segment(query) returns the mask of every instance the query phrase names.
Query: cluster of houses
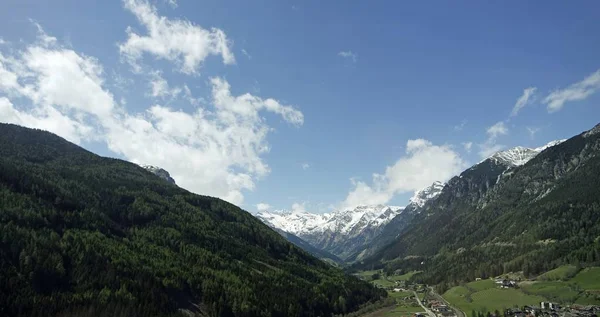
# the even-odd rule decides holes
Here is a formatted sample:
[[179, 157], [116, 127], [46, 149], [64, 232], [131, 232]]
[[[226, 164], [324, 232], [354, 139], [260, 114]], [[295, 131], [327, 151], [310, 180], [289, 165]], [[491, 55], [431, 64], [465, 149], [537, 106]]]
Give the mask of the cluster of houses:
[[564, 308], [555, 303], [547, 302], [541, 302], [539, 307], [535, 306], [525, 306], [521, 309], [507, 309], [504, 316], [511, 317], [587, 317], [597, 317], [600, 313], [600, 306], [588, 305], [587, 306], [581, 305], [574, 305]]
[[431, 311], [435, 313], [437, 317], [455, 317], [456, 315], [454, 311], [443, 302], [436, 300], [430, 300], [428, 304]]
[[495, 283], [501, 288], [517, 288], [517, 284], [518, 285], [516, 281], [507, 279], [495, 279]]

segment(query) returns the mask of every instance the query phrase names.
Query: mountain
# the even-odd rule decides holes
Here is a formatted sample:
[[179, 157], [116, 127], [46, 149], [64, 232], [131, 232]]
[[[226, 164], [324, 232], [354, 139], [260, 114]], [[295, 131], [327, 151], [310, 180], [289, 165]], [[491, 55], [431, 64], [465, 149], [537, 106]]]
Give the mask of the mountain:
[[159, 167], [150, 165], [140, 165], [140, 166], [154, 174], [170, 183], [175, 184], [176, 184], [175, 181], [170, 175], [167, 171]]
[[299, 237], [317, 249], [326, 251], [344, 259], [377, 237], [385, 225], [404, 210], [404, 207], [376, 205], [374, 206], [359, 206], [353, 209], [337, 211], [320, 215], [307, 212], [289, 212], [285, 211], [271, 212], [264, 211], [257, 214], [257, 218], [271, 226]]
[[588, 131], [564, 141], [557, 141], [536, 149], [517, 148], [497, 153], [449, 180], [438, 196], [424, 204], [421, 210], [404, 230], [392, 242], [357, 264], [355, 268], [385, 268], [388, 272], [398, 269], [411, 270], [418, 269], [424, 271], [417, 279], [430, 284], [439, 284], [441, 288], [480, 277], [496, 276], [510, 271], [523, 271], [527, 276], [551, 269], [564, 263], [577, 263], [591, 265], [600, 263], [600, 161], [600, 125]]
[[436, 198], [442, 191], [445, 185], [444, 183], [437, 181], [432, 184], [418, 191], [410, 198], [409, 203], [402, 212], [397, 215], [380, 229], [380, 234], [375, 237], [368, 243], [354, 249], [354, 253], [346, 258], [346, 262], [353, 262], [362, 260], [374, 254], [376, 251], [394, 241], [404, 230], [410, 226], [413, 220], [422, 210], [426, 203]]
[[274, 228], [274, 230], [281, 234], [285, 238], [290, 242], [309, 253], [318, 258], [333, 265], [338, 265], [343, 263], [343, 260], [336, 256], [326, 251], [318, 249], [310, 244], [299, 237], [295, 235], [284, 231], [280, 229]]
[[415, 209], [423, 207], [425, 203], [434, 198], [438, 196], [441, 192], [445, 185], [444, 183], [437, 181], [423, 189], [418, 191], [410, 198], [409, 202], [409, 206], [413, 206]]
[[489, 158], [488, 159], [492, 160], [499, 164], [503, 164], [509, 167], [514, 167], [523, 165], [536, 156], [544, 150], [548, 148], [560, 144], [566, 140], [556, 140], [552, 141], [545, 145], [537, 148], [529, 148], [518, 146], [504, 151], [500, 151], [496, 153]]
[[245, 211], [220, 199], [194, 194], [160, 179], [140, 166], [121, 160], [101, 157], [85, 150], [51, 133], [0, 123], [0, 295], [0, 316], [328, 316], [354, 311], [364, 304], [385, 296], [384, 292], [317, 259], [287, 241], [276, 232]]

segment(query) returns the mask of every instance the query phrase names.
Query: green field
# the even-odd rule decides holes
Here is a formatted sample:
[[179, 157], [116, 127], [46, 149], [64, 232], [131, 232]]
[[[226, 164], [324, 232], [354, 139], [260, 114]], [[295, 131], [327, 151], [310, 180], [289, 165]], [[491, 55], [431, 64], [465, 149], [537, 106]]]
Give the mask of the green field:
[[568, 283], [560, 281], [541, 281], [528, 284], [522, 284], [521, 287], [524, 291], [531, 294], [538, 295], [542, 296], [552, 301], [555, 301], [561, 303], [574, 303], [579, 296], [580, 292], [576, 290]]
[[496, 287], [495, 281], [490, 279], [487, 279], [483, 280], [467, 283], [466, 286], [469, 289], [475, 291], [480, 291]]
[[[542, 297], [534, 295], [529, 295], [515, 289], [511, 289], [489, 288], [474, 292], [463, 286], [460, 286], [451, 288], [442, 296], [452, 305], [465, 312], [471, 312], [472, 310], [481, 311], [492, 311], [497, 310], [502, 311], [503, 309], [512, 307], [516, 305], [520, 306], [527, 305], [539, 305], [539, 302], [546, 300]], [[477, 285], [478, 287], [483, 288], [483, 285]]]
[[467, 313], [473, 310], [480, 311], [486, 310], [491, 311], [512, 307], [516, 305], [520, 306], [532, 304], [538, 305], [542, 301], [552, 301], [567, 304], [575, 303], [584, 305], [595, 304], [600, 304], [600, 267], [586, 268], [569, 280], [569, 276], [573, 276], [575, 267], [566, 265], [540, 275], [537, 281], [527, 281], [520, 283], [518, 289], [501, 289], [490, 279], [472, 282], [449, 289], [443, 296], [449, 303]]
[[353, 274], [355, 275], [362, 278], [367, 281], [371, 281], [374, 274], [381, 274], [379, 275], [383, 277], [383, 272], [382, 274], [381, 270], [373, 270], [371, 271], [363, 271]]
[[390, 281], [382, 277], [382, 278], [375, 280], [373, 280], [370, 282], [376, 285], [381, 286], [385, 288], [394, 286], [395, 284], [395, 282]]
[[577, 285], [583, 289], [588, 290], [600, 290], [600, 267], [593, 267], [584, 269], [578, 273], [575, 277], [570, 280], [569, 282]]
[[574, 276], [577, 271], [576, 266], [572, 265], [564, 265], [540, 275], [536, 280], [543, 281], [550, 281], [561, 280], [565, 281]]
[[409, 280], [412, 276], [416, 274], [421, 273], [421, 271], [414, 271], [401, 275], [394, 275], [388, 276], [388, 279], [392, 281], [405, 281]]
[[423, 312], [423, 308], [419, 306], [415, 307], [398, 306], [393, 309], [385, 314], [384, 316], [389, 317], [411, 316], [415, 313], [418, 312]]
[[414, 295], [412, 291], [404, 291], [400, 292], [388, 292], [388, 296], [392, 298], [399, 298], [399, 299]]

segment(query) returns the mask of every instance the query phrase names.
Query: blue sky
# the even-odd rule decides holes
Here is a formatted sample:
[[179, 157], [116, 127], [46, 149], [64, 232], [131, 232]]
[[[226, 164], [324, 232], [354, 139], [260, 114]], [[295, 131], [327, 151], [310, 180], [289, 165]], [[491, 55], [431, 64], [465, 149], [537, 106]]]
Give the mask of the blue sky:
[[497, 150], [519, 145], [535, 147], [556, 139], [570, 137], [598, 123], [600, 116], [600, 36], [600, 3], [593, 1], [570, 3], [559, 1], [452, 2], [278, 1], [155, 1], [135, 0], [100, 2], [63, 0], [51, 2], [5, 0], [0, 7], [0, 121], [47, 129], [99, 154], [165, 167], [181, 186], [198, 193], [222, 197], [253, 212], [260, 208], [305, 210], [319, 212], [361, 204], [405, 204], [414, 191], [436, 180], [445, 180]]

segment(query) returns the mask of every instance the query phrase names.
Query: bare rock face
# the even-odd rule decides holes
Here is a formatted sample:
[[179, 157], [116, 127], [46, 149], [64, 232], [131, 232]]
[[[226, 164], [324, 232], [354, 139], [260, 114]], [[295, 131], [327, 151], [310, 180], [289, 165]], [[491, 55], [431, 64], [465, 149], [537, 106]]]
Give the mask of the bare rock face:
[[140, 166], [170, 183], [175, 184], [176, 184], [175, 180], [170, 176], [169, 172], [159, 167], [150, 165], [142, 165]]

